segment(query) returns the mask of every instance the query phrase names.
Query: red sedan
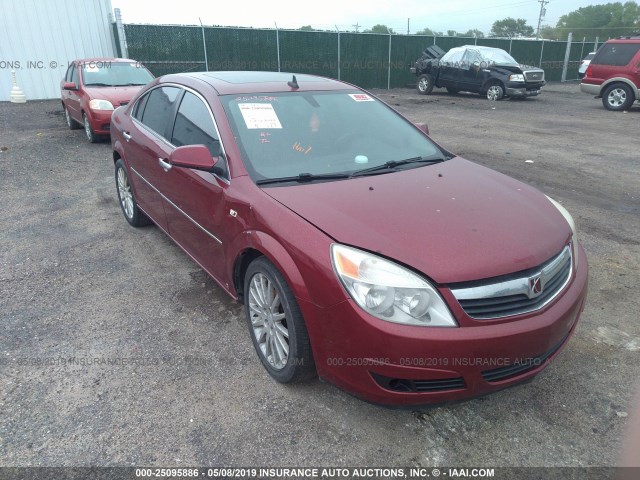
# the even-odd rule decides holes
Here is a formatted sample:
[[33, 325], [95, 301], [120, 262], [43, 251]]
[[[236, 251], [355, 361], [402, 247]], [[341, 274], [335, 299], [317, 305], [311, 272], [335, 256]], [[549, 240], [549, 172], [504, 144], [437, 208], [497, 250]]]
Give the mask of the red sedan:
[[317, 375], [366, 400], [387, 405], [414, 405], [463, 399], [495, 391], [534, 377], [566, 346], [584, 306], [587, 288], [588, 261], [577, 239], [573, 219], [563, 207], [530, 186], [459, 157], [433, 142], [425, 132], [369, 93], [342, 82], [313, 76], [266, 72], [211, 72], [168, 75], [151, 82], [126, 106], [114, 111], [111, 130], [117, 189], [124, 216], [133, 227], [155, 223], [233, 297], [244, 303], [249, 334], [265, 370], [279, 382], [296, 382]]
[[94, 143], [110, 133], [110, 119], [115, 108], [127, 104], [140, 89], [155, 78], [141, 63], [128, 59], [104, 58], [81, 59], [71, 62], [65, 75], [61, 82], [61, 99], [67, 125], [71, 130], [83, 128], [89, 142]]

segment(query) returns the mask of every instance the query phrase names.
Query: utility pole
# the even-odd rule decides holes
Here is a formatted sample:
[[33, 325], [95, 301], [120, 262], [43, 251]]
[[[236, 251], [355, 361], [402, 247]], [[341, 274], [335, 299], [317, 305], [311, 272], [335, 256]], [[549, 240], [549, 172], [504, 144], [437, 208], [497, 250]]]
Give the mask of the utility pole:
[[544, 8], [546, 4], [550, 3], [550, 0], [539, 0], [537, 1], [541, 4], [540, 11], [537, 28], [536, 36], [536, 40], [538, 40], [539, 39], [541, 23], [542, 19], [545, 15], [546, 13], [546, 9]]
[[358, 30], [360, 26], [357, 22], [356, 24], [351, 25], [355, 28], [355, 32], [358, 33]]
[[411, 34], [410, 33], [410, 18], [408, 18], [407, 21], [407, 35]]

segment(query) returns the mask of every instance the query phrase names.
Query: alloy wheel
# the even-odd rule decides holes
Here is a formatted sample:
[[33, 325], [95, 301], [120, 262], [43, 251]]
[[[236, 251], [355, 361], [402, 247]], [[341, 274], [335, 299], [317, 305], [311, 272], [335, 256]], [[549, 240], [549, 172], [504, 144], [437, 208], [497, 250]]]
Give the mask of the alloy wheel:
[[616, 88], [611, 90], [607, 98], [607, 100], [610, 106], [615, 108], [619, 108], [623, 106], [627, 100], [627, 95], [625, 90], [621, 88]]
[[133, 219], [133, 198], [128, 180], [126, 173], [121, 167], [118, 171], [117, 178], [118, 192], [122, 207], [124, 212], [128, 219]]
[[249, 294], [249, 306], [251, 326], [261, 352], [271, 367], [277, 370], [283, 369], [287, 364], [289, 352], [289, 332], [287, 326], [287, 322], [280, 294], [275, 285], [264, 273], [256, 273], [250, 281]]

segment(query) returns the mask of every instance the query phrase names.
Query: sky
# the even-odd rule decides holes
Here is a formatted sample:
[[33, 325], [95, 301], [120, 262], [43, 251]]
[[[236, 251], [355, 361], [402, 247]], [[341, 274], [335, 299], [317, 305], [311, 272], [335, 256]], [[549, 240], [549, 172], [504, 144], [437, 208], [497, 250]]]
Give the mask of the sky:
[[[277, 24], [279, 28], [294, 29], [307, 25], [322, 29], [354, 30], [356, 23], [361, 31], [376, 24], [384, 24], [400, 33], [407, 33], [407, 19], [409, 18], [409, 30], [412, 34], [426, 27], [436, 31], [454, 30], [462, 33], [476, 28], [488, 34], [494, 21], [509, 17], [526, 19], [528, 24], [536, 29], [540, 7], [538, 0], [372, 0], [304, 0], [290, 1], [268, 0], [242, 0], [236, 4], [227, 0], [181, 0], [171, 4], [156, 0], [111, 0], [113, 8], [120, 8], [124, 23], [181, 24], [199, 24], [199, 17], [204, 25], [213, 25], [272, 28]], [[546, 6], [546, 16], [541, 24], [554, 26], [561, 16], [581, 7], [611, 2], [600, 0], [551, 0]]]

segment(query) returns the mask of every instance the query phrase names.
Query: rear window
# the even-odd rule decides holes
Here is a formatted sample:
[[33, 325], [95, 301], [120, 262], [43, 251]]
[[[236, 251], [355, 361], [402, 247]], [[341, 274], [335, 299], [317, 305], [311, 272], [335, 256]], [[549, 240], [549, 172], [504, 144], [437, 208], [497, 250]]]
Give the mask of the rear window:
[[616, 66], [626, 66], [640, 49], [640, 43], [609, 43], [604, 45], [594, 58], [592, 63], [596, 64]]

